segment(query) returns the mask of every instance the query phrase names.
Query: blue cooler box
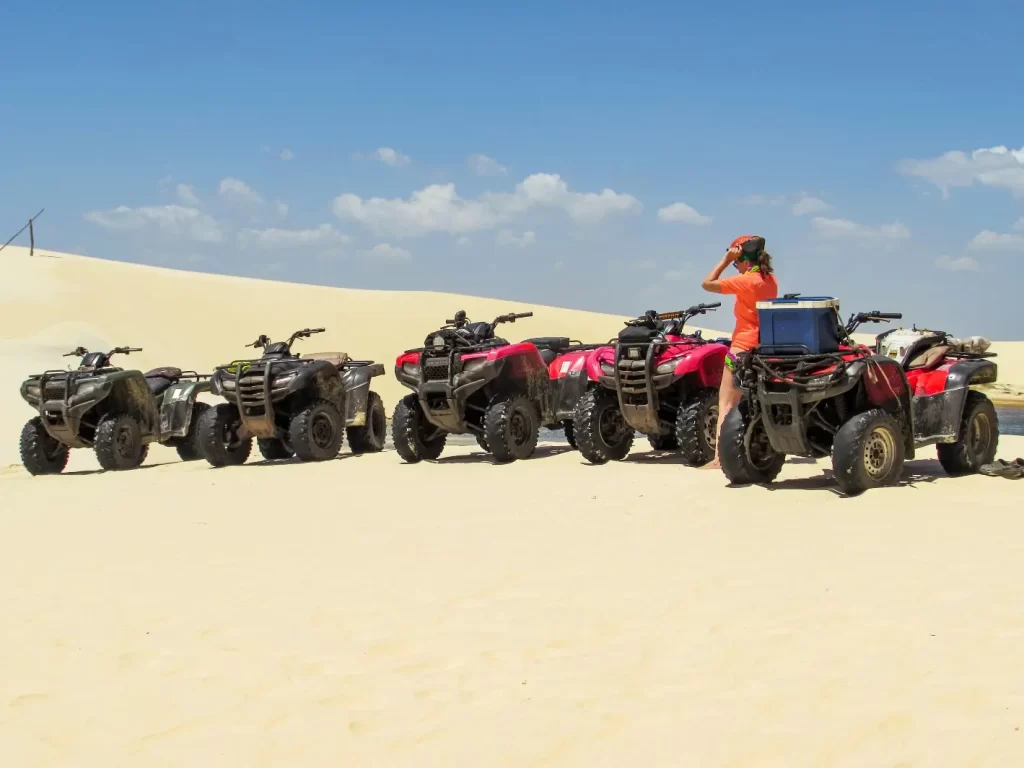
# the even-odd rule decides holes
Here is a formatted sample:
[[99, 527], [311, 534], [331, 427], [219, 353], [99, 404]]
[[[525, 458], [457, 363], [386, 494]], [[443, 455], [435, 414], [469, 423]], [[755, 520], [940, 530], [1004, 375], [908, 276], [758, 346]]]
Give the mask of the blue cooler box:
[[837, 351], [839, 344], [837, 328], [839, 320], [839, 300], [832, 297], [801, 297], [792, 299], [776, 299], [757, 302], [756, 306], [759, 316], [760, 330], [759, 343], [768, 353], [787, 354], [823, 354]]

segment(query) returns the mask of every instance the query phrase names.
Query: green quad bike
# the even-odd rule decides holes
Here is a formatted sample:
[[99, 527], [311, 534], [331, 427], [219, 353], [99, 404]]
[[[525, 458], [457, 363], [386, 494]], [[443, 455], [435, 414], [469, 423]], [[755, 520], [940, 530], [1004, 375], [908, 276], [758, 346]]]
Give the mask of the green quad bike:
[[322, 353], [302, 357], [290, 350], [294, 341], [326, 330], [309, 328], [293, 333], [287, 342], [273, 342], [264, 334], [248, 346], [264, 349], [259, 359], [239, 360], [216, 368], [211, 377], [211, 392], [226, 399], [203, 414], [198, 432], [200, 449], [204, 458], [215, 467], [242, 464], [249, 458], [255, 436], [261, 456], [268, 461], [296, 457], [302, 461], [322, 461], [334, 458], [340, 452], [346, 431], [353, 453], [378, 452], [384, 449], [386, 433], [386, 413], [379, 394], [370, 390], [371, 378], [384, 375], [384, 365], [375, 362], [351, 360], [346, 353]]
[[71, 448], [93, 448], [103, 470], [133, 469], [144, 463], [151, 441], [175, 447], [182, 460], [189, 461], [201, 458], [195, 434], [199, 418], [208, 405], [197, 401], [197, 396], [211, 387], [207, 378], [194, 372], [168, 367], [154, 369], [145, 373], [113, 366], [110, 359], [115, 355], [141, 351], [140, 348], [119, 347], [107, 352], [90, 352], [82, 346], [63, 356], [82, 358], [76, 370], [51, 370], [29, 377], [21, 386], [20, 394], [39, 414], [26, 423], [21, 433], [20, 448], [22, 463], [32, 475], [57, 474], [66, 468]]

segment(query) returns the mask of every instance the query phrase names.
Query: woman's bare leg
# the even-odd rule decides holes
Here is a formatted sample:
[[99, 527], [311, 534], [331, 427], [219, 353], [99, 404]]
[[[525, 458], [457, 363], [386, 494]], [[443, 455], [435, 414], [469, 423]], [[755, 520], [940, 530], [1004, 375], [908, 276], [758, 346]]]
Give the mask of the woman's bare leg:
[[722, 425], [727, 414], [738, 405], [742, 397], [742, 391], [736, 385], [732, 370], [725, 366], [719, 392], [719, 411], [716, 432], [716, 451], [714, 459], [703, 467], [709, 469], [721, 469], [718, 449]]

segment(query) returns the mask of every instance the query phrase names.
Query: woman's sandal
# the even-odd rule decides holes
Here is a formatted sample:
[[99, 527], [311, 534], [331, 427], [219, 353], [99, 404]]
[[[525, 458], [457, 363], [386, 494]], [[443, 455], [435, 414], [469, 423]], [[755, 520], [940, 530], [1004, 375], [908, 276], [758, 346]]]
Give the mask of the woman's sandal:
[[1003, 477], [1009, 479], [1019, 479], [1024, 477], [1024, 459], [1018, 458], [1012, 461], [1008, 461], [1000, 459], [990, 464], [984, 465], [979, 468], [979, 472], [987, 476], [996, 477]]

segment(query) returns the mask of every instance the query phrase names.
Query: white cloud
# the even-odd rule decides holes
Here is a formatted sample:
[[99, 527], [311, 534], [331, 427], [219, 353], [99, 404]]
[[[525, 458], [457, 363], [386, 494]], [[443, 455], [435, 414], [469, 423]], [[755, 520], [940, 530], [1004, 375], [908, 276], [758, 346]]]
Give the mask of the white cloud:
[[533, 174], [518, 184], [513, 193], [487, 193], [475, 199], [466, 199], [458, 196], [454, 184], [433, 184], [415, 192], [407, 199], [363, 198], [351, 193], [342, 194], [332, 202], [332, 210], [339, 218], [355, 220], [377, 234], [401, 237], [416, 237], [432, 232], [462, 234], [495, 228], [498, 224], [534, 208], [554, 208], [563, 210], [578, 223], [594, 223], [613, 213], [638, 211], [643, 208], [635, 197], [605, 189], [599, 193], [582, 193], [570, 191], [565, 181], [555, 174]]
[[176, 188], [176, 194], [178, 199], [183, 205], [193, 207], [198, 207], [201, 203], [195, 194], [194, 189], [190, 184], [179, 183]]
[[534, 231], [526, 231], [520, 237], [510, 230], [504, 229], [498, 232], [496, 240], [497, 244], [501, 246], [514, 246], [522, 248], [529, 247], [535, 244], [536, 238]]
[[293, 151], [288, 148], [283, 148], [280, 153], [280, 159], [283, 161], [288, 161], [293, 160], [295, 156]]
[[844, 238], [899, 240], [908, 240], [911, 235], [910, 230], [900, 222], [896, 222], [875, 228], [844, 219], [832, 219], [820, 217], [814, 217], [811, 222], [813, 228], [820, 236], [828, 238]]
[[363, 255], [369, 257], [382, 260], [395, 261], [407, 261], [411, 260], [412, 254], [404, 248], [393, 246], [387, 243], [381, 243], [368, 250], [361, 251]]
[[742, 198], [738, 202], [745, 205], [768, 206], [777, 207], [785, 204], [786, 200], [784, 196], [779, 196], [769, 197], [762, 194], [753, 194]]
[[799, 216], [816, 213], [820, 213], [831, 209], [831, 206], [819, 198], [803, 195], [792, 207], [792, 212], [794, 216]]
[[460, 236], [456, 241], [457, 245], [464, 246], [470, 244], [471, 241], [469, 237], [465, 236]]
[[924, 179], [942, 190], [943, 198], [949, 198], [949, 189], [957, 187], [972, 187], [975, 183], [985, 186], [1010, 190], [1015, 196], [1024, 197], [1024, 148], [1013, 150], [1003, 146], [974, 150], [970, 154], [960, 151], [950, 151], [938, 157], [924, 160], [906, 159], [898, 165], [899, 172], [905, 175]]
[[176, 205], [148, 206], [134, 208], [122, 206], [110, 210], [85, 213], [85, 219], [104, 228], [122, 231], [138, 231], [155, 230], [172, 236], [181, 237], [204, 242], [219, 242], [224, 238], [219, 226], [213, 218], [195, 208]]
[[972, 238], [968, 244], [968, 248], [975, 250], [1024, 250], [1024, 234], [1017, 234], [999, 233], [989, 230], [984, 230]]
[[397, 150], [389, 147], [381, 147], [374, 151], [370, 156], [391, 167], [401, 167], [410, 164], [411, 158]]
[[219, 187], [219, 194], [221, 198], [230, 203], [245, 205], [264, 205], [264, 200], [260, 195], [243, 181], [233, 178], [228, 177], [221, 181]]
[[288, 204], [280, 201], [275, 201], [274, 205], [277, 213], [281, 218], [285, 218], [288, 214], [290, 209]]
[[657, 213], [658, 219], [664, 222], [680, 222], [698, 226], [702, 226], [708, 224], [712, 221], [711, 217], [700, 214], [690, 206], [683, 202], [677, 202], [659, 209]]
[[254, 246], [267, 249], [290, 248], [301, 246], [335, 246], [344, 244], [352, 241], [350, 237], [338, 231], [331, 224], [323, 224], [316, 228], [299, 230], [295, 229], [270, 228], [261, 230], [253, 229], [243, 229], [238, 234], [238, 243], [243, 246]]
[[467, 163], [471, 171], [479, 176], [497, 176], [507, 174], [507, 168], [495, 160], [482, 154], [474, 154], [469, 156]]
[[979, 266], [977, 261], [970, 257], [965, 257], [953, 258], [946, 256], [942, 256], [936, 260], [935, 265], [939, 268], [944, 270], [957, 272], [960, 271], [977, 271]]

